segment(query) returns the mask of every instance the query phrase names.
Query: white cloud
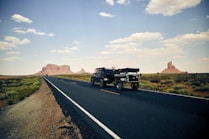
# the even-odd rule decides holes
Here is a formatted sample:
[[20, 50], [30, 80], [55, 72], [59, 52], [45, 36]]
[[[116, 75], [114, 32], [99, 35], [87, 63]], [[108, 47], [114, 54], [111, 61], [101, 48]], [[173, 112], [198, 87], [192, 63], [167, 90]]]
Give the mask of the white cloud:
[[130, 0], [117, 0], [118, 5], [119, 4], [126, 5], [130, 3]]
[[176, 45], [164, 45], [163, 41], [164, 39], [162, 34], [158, 32], [144, 32], [140, 33], [136, 33], [132, 34], [127, 37], [117, 39], [110, 41], [109, 42], [106, 46], [105, 44], [105, 50], [101, 52], [100, 51], [100, 55], [110, 55], [114, 57], [116, 55], [126, 55], [126, 57], [131, 56], [136, 56], [140, 58], [149, 58], [154, 57], [152, 58], [167, 57], [167, 56], [174, 57], [178, 57], [182, 56], [183, 52], [182, 48], [180, 46]]
[[[130, 0], [115, 0], [117, 4], [126, 5], [130, 3]], [[116, 5], [115, 4], [114, 0], [105, 0], [107, 4], [111, 5], [112, 6]]]
[[66, 47], [63, 49], [58, 50], [56, 49], [51, 50], [52, 53], [59, 53], [66, 54], [70, 54], [80, 49], [76, 46], [72, 46], [74, 47]]
[[30, 40], [26, 38], [22, 40], [21, 40], [18, 38], [11, 36], [5, 36], [5, 41], [7, 41], [15, 45], [25, 45], [30, 43]]
[[8, 61], [9, 62], [21, 59], [21, 57], [13, 56], [12, 57], [8, 57], [1, 59], [4, 61]]
[[107, 4], [108, 4], [112, 6], [114, 5], [114, 0], [105, 0]]
[[165, 16], [171, 16], [179, 13], [183, 11], [182, 10], [193, 7], [198, 6], [196, 5], [200, 4], [201, 0], [150, 0], [150, 1], [146, 8], [146, 12], [150, 14], [161, 14]]
[[201, 59], [200, 57], [200, 61], [209, 62], [209, 57], [202, 57]]
[[38, 31], [37, 30], [33, 28], [29, 28], [26, 30], [21, 30], [21, 28], [13, 28], [12, 30], [17, 33], [20, 34], [24, 34], [31, 33], [35, 35], [41, 36], [45, 36], [52, 37], [56, 35], [53, 33], [48, 33], [48, 34], [44, 32]]
[[13, 55], [19, 55], [21, 53], [17, 51], [9, 51], [5, 53], [8, 53], [6, 54]]
[[206, 18], [209, 19], [209, 15], [207, 15]]
[[46, 34], [50, 37], [52, 37], [56, 35], [53, 33], [48, 33], [50, 34]]
[[[105, 46], [105, 49], [99, 53], [100, 55], [106, 57], [104, 56], [110, 57], [113, 59], [121, 59], [121, 61], [128, 59], [131, 61], [130, 57], [134, 58], [134, 56], [140, 59], [148, 59], [150, 60], [151, 58], [156, 59], [176, 59], [185, 58], [185, 53], [183, 47], [187, 45], [188, 46], [192, 45], [192, 46], [196, 45], [200, 46], [204, 43], [208, 42], [209, 40], [209, 30], [206, 32], [190, 33], [177, 36], [172, 38], [168, 38], [168, 39], [164, 38], [162, 34], [158, 32], [149, 32], [135, 33], [123, 38], [119, 38], [114, 40], [109, 41]], [[207, 59], [209, 58], [203, 58], [200, 60], [205, 61], [209, 60]]]
[[171, 45], [169, 44], [178, 45], [184, 45], [194, 43], [192, 44], [197, 43], [201, 43], [207, 41], [209, 41], [209, 30], [206, 32], [200, 32], [195, 34], [193, 33], [186, 34], [177, 36], [177, 37], [172, 38], [164, 40], [163, 43], [166, 45]]
[[13, 44], [9, 42], [4, 41], [0, 41], [0, 50], [8, 50], [14, 48], [15, 48], [17, 47]]
[[110, 43], [123, 43], [138, 42], [142, 42], [152, 40], [159, 40], [163, 39], [163, 37], [161, 33], [157, 32], [145, 32], [141, 33], [136, 33], [132, 34], [129, 36], [124, 38], [120, 38], [115, 40], [110, 41]]
[[26, 30], [26, 33], [32, 33], [36, 35], [43, 36], [45, 35], [45, 32], [41, 32], [36, 30], [37, 29], [31, 28], [30, 28]]
[[31, 21], [30, 19], [18, 14], [13, 14], [15, 15], [12, 15], [11, 19], [19, 23], [23, 22], [28, 23], [32, 23], [32, 19]]
[[99, 15], [105, 17], [112, 17], [114, 16], [110, 14], [105, 12], [100, 12]]

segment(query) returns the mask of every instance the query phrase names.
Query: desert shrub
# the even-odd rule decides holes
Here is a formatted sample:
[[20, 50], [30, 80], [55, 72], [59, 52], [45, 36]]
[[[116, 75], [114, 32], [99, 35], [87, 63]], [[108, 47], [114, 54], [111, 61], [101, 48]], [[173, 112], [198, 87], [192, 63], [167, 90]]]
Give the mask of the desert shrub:
[[141, 81], [140, 84], [140, 88], [145, 89], [153, 89], [154, 88], [152, 84], [148, 81]]
[[178, 78], [176, 79], [175, 80], [176, 84], [177, 83], [185, 82], [189, 79], [185, 78]]
[[5, 93], [0, 93], [0, 100], [5, 100], [7, 97]]
[[174, 84], [173, 80], [167, 80], [163, 82], [160, 84], [168, 86], [169, 85], [173, 85]]
[[8, 106], [9, 105], [13, 105], [15, 103], [14, 100], [10, 99], [8, 100], [7, 101]]
[[206, 84], [201, 84], [200, 86], [195, 88], [195, 91], [208, 92], [209, 92], [209, 83], [204, 83]]
[[13, 99], [17, 97], [18, 93], [17, 91], [13, 90], [9, 91], [7, 91], [6, 94], [7, 98]]
[[160, 78], [152, 78], [148, 80], [151, 82], [154, 83], [159, 83], [160, 82]]
[[191, 83], [192, 86], [200, 86], [201, 84], [202, 83], [198, 80], [193, 80]]
[[186, 87], [182, 86], [175, 86], [175, 87], [170, 89], [169, 92], [172, 93], [180, 94], [187, 95], [192, 95], [192, 93], [188, 91], [188, 89]]
[[35, 81], [33, 84], [33, 86], [40, 86], [41, 82], [40, 84], [40, 81]]

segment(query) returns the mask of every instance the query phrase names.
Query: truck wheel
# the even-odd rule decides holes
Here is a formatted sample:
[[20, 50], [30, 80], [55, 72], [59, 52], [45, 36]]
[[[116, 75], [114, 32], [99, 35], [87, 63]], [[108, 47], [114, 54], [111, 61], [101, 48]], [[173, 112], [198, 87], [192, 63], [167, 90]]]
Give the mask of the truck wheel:
[[123, 88], [123, 82], [119, 81], [117, 81], [116, 86], [116, 87], [118, 90], [122, 90]]
[[91, 85], [94, 86], [95, 82], [94, 83], [94, 79], [91, 79]]
[[131, 88], [134, 90], [138, 90], [139, 86], [139, 84], [137, 83], [131, 83]]
[[104, 80], [102, 79], [100, 79], [100, 86], [101, 88], [105, 86]]

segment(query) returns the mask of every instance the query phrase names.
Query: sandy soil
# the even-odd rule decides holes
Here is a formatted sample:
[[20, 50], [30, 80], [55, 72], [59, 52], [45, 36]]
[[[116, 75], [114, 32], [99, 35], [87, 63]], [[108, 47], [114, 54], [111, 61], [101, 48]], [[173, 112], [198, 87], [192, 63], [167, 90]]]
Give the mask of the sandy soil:
[[42, 80], [42, 84], [39, 90], [35, 93], [29, 97], [22, 101], [16, 104], [11, 106], [7, 106], [0, 109], [0, 138], [14, 139], [38, 139], [36, 138], [43, 139], [77, 139], [81, 139], [82, 137], [79, 130], [76, 125], [72, 122], [70, 117], [65, 117], [61, 109], [57, 103], [50, 89], [44, 80]]

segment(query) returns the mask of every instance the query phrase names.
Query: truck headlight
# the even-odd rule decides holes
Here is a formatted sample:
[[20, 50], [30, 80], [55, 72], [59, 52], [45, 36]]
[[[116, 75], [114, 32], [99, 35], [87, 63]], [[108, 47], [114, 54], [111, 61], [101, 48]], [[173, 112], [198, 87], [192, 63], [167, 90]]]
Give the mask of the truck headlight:
[[119, 79], [122, 81], [123, 81], [127, 80], [124, 78]]
[[108, 81], [108, 78], [104, 78], [104, 81]]

